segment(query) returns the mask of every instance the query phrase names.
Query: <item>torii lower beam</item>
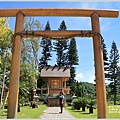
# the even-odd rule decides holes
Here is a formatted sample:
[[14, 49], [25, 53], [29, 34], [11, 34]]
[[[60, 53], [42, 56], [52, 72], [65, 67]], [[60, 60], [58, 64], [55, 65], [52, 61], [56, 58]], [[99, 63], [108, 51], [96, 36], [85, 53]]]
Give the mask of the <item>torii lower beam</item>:
[[55, 30], [47, 31], [43, 31], [39, 30], [41, 31], [22, 31], [15, 34], [15, 35], [19, 35], [18, 34], [22, 36], [22, 38], [26, 38], [41, 37], [48, 37], [52, 38], [53, 36], [53, 38], [58, 37], [64, 37], [62, 38], [66, 37], [64, 38], [71, 37], [93, 37], [95, 35], [101, 35], [99, 33], [91, 30], [71, 30], [61, 31]]

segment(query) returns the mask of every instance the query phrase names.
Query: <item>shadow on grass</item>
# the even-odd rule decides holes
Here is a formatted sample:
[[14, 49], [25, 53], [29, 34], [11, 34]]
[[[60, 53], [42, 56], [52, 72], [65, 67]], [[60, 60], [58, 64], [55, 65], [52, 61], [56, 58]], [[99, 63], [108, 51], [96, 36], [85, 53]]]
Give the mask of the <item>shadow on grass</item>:
[[70, 109], [71, 108], [67, 109], [73, 112], [84, 112], [82, 110]]
[[70, 111], [75, 112], [80, 112], [78, 113], [89, 115], [93, 115], [95, 113], [87, 113], [81, 110], [75, 110], [69, 109]]
[[81, 112], [83, 111], [77, 110], [69, 109], [70, 111], [77, 112]]
[[2, 113], [1, 111], [0, 116], [7, 116], [7, 113], [3, 112]]
[[5, 113], [7, 113], [7, 111], [2, 111]]
[[97, 116], [93, 113], [80, 113], [83, 115], [89, 115], [93, 117], [93, 116]]
[[89, 114], [90, 115], [92, 113], [81, 113], [83, 114], [87, 114], [85, 115]]

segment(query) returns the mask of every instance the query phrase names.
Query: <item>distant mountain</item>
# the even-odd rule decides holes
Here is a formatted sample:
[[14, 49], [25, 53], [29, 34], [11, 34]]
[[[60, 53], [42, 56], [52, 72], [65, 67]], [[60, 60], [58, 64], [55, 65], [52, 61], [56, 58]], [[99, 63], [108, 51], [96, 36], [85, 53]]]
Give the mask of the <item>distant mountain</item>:
[[95, 85], [93, 83], [85, 82], [81, 82], [81, 85], [82, 83], [84, 93], [89, 94], [94, 94], [95, 96], [96, 92]]

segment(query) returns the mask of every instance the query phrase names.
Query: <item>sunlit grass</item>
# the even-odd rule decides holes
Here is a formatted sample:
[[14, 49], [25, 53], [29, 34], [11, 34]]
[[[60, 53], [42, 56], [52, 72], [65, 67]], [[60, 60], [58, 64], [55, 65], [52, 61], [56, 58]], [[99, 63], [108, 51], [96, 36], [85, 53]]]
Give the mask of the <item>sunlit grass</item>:
[[18, 117], [16, 118], [39, 118], [40, 116], [47, 107], [46, 105], [39, 105], [39, 108], [32, 108], [28, 106], [25, 107], [21, 107], [21, 112], [18, 113]]
[[7, 118], [7, 109], [0, 109], [0, 119], [2, 118], [4, 118], [2, 119]]
[[[20, 107], [20, 112], [18, 112], [17, 117], [18, 118], [39, 118], [41, 114], [42, 116], [43, 112], [47, 107], [46, 105], [39, 105], [39, 108], [33, 108], [28, 106]], [[3, 111], [1, 108], [0, 113], [0, 118], [7, 118], [7, 109], [3, 109]]]
[[120, 118], [120, 105], [109, 105], [107, 108], [108, 118]]
[[76, 118], [97, 118], [97, 111], [98, 110], [94, 109], [94, 113], [93, 114], [89, 114], [89, 109], [86, 109], [85, 112], [82, 112], [82, 109], [78, 110], [72, 110], [71, 107], [66, 107], [65, 109], [69, 111], [71, 114], [72, 115]]
[[[89, 109], [86, 108], [85, 112], [82, 112], [82, 109], [78, 110], [72, 110], [71, 107], [66, 106], [65, 109], [71, 113], [71, 115], [72, 115], [76, 118], [89, 118], [87, 119], [92, 118], [97, 118], [97, 109], [95, 109], [93, 110], [93, 114], [91, 114], [89, 113]], [[109, 105], [111, 106], [107, 106], [107, 118], [120, 118], [120, 105]]]
[[[40, 117], [43, 113], [43, 111], [48, 107], [45, 105], [39, 105], [39, 108], [32, 108], [28, 106], [20, 107], [20, 111], [17, 116], [19, 116], [16, 118], [37, 118], [35, 119], [39, 118], [40, 118]], [[89, 114], [89, 109], [87, 109], [87, 107], [85, 112], [82, 112], [82, 109], [78, 110], [72, 110], [71, 107], [65, 106], [65, 109], [71, 113], [75, 118], [80, 118], [78, 119], [83, 118], [89, 118], [87, 119], [91, 118], [95, 118], [96, 120], [97, 116], [97, 109], [94, 109], [93, 114]], [[110, 105], [108, 106], [107, 107], [107, 118], [120, 118], [120, 105]], [[3, 119], [7, 118], [7, 109], [0, 109], [0, 120], [1, 118]]]

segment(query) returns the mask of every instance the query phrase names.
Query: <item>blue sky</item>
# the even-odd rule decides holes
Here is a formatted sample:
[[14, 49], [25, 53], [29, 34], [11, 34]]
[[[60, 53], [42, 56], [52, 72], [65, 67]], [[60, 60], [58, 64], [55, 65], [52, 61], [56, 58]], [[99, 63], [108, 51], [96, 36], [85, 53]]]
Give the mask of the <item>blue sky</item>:
[[[88, 8], [107, 9], [116, 9], [120, 11], [120, 2], [67, 2], [69, 1], [63, 2], [39, 2], [41, 1], [33, 2], [17, 2], [11, 1], [13, 2], [0, 2], [0, 8]], [[79, 64], [80, 65], [76, 66], [76, 75], [77, 73], [76, 79], [80, 81], [87, 82], [91, 82], [93, 83], [95, 78], [94, 73], [94, 62], [93, 47], [92, 38], [76, 38], [77, 48], [78, 48]], [[49, 20], [51, 27], [52, 30], [57, 30], [62, 20], [65, 20], [67, 28], [67, 30], [91, 30], [91, 20], [90, 18], [76, 17], [38, 17], [34, 18], [37, 19], [45, 26], [47, 21]], [[119, 50], [119, 54], [120, 52], [120, 41], [119, 43], [120, 37], [120, 16], [117, 18], [100, 18], [101, 33], [105, 41], [107, 48], [109, 54], [113, 40], [115, 41]], [[14, 29], [15, 21], [15, 19], [14, 18], [10, 18], [10, 21], [9, 21], [11, 29]], [[56, 61], [54, 57], [50, 63], [54, 65]]]

